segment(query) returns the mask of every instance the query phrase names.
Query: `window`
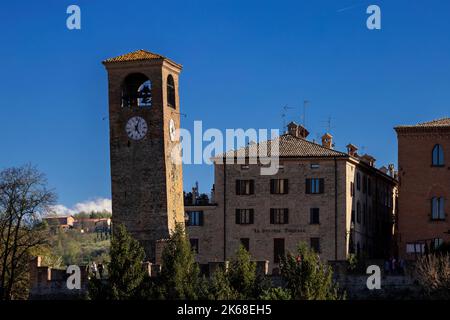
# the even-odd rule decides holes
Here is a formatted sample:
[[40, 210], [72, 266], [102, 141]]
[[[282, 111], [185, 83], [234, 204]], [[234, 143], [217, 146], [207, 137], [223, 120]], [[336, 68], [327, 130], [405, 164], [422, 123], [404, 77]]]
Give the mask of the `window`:
[[320, 224], [319, 213], [319, 208], [311, 208], [310, 211], [310, 224]]
[[199, 251], [199, 240], [197, 239], [190, 239], [190, 243], [192, 251], [194, 251], [196, 253], [200, 252]]
[[361, 188], [361, 177], [359, 171], [356, 176], [356, 185], [358, 192]]
[[370, 197], [372, 194], [372, 185], [371, 185], [372, 183], [370, 178], [368, 178], [367, 183], [367, 192]]
[[318, 164], [311, 164], [310, 167], [312, 169], [319, 169], [320, 167], [320, 165]]
[[175, 86], [173, 77], [172, 75], [168, 75], [167, 82], [167, 98], [168, 106], [173, 107], [171, 108], [176, 108], [175, 90]]
[[424, 253], [425, 251], [425, 244], [423, 243], [408, 243], [406, 246], [406, 252], [411, 254], [418, 253]]
[[433, 197], [431, 201], [431, 219], [434, 220], [445, 220], [445, 202], [443, 197]]
[[443, 147], [439, 144], [438, 144], [434, 146], [432, 153], [432, 165], [435, 166], [444, 166], [444, 156]]
[[249, 247], [250, 239], [248, 238], [241, 238], [240, 241], [241, 245], [245, 248], [248, 253], [249, 251]]
[[355, 187], [353, 182], [350, 182], [350, 193], [351, 197], [354, 197], [355, 193]]
[[140, 73], [134, 73], [127, 76], [124, 81], [122, 85], [122, 96], [121, 96], [123, 108], [144, 107], [151, 107], [152, 103], [152, 95], [151, 91], [152, 87], [151, 82], [146, 76]]
[[367, 205], [368, 204], [364, 203], [362, 209], [363, 209], [362, 216], [362, 221], [363, 225], [366, 225], [367, 215]]
[[270, 209], [270, 224], [288, 224], [288, 209], [286, 208], [282, 209]]
[[189, 211], [187, 212], [188, 216], [188, 226], [203, 226], [203, 215], [204, 215], [203, 211]]
[[443, 239], [439, 238], [435, 238], [432, 240], [432, 244], [431, 244], [433, 249], [435, 250], [439, 248], [443, 243]]
[[320, 238], [310, 238], [310, 247], [314, 252], [319, 253], [320, 253]]
[[357, 203], [357, 212], [356, 210], [357, 216], [357, 223], [361, 223], [361, 205], [359, 201]]
[[367, 176], [364, 175], [363, 177], [363, 181], [362, 192], [365, 194], [367, 191]]
[[270, 184], [271, 195], [272, 194], [287, 194], [288, 192], [288, 179], [271, 179]]
[[324, 193], [324, 179], [322, 178], [313, 178], [311, 179], [306, 179], [306, 194], [319, 194]]
[[285, 253], [285, 242], [283, 238], [275, 238], [274, 241], [274, 263], [278, 263], [280, 262], [282, 257], [284, 257]]
[[236, 224], [253, 224], [254, 222], [254, 209], [236, 209]]
[[254, 180], [236, 180], [236, 194], [239, 195], [249, 195], [254, 194]]
[[241, 165], [241, 170], [248, 170], [250, 168], [249, 165]]

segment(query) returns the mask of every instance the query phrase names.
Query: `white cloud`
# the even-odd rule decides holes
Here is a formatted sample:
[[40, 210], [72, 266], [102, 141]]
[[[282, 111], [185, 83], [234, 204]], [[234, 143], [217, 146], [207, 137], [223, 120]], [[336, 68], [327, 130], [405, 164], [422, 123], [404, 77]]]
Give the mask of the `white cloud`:
[[61, 204], [55, 205], [51, 207], [50, 213], [58, 215], [72, 215], [81, 212], [86, 212], [88, 213], [93, 211], [98, 212], [107, 211], [112, 213], [112, 208], [111, 199], [101, 198], [96, 198], [98, 199], [89, 200], [75, 204], [71, 209]]

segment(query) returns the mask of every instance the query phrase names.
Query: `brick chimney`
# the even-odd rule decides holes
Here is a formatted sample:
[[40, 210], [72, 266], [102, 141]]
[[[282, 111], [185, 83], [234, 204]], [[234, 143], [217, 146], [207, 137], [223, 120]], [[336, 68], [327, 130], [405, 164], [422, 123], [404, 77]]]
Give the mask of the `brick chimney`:
[[329, 149], [333, 149], [333, 136], [331, 134], [327, 133], [325, 133], [322, 137], [322, 146]]
[[295, 122], [290, 122], [287, 127], [288, 129], [288, 134], [289, 134], [295, 137], [305, 139], [309, 134], [309, 132], [304, 126], [296, 124]]
[[351, 144], [349, 144], [345, 147], [347, 147], [347, 151], [349, 155], [354, 157], [358, 157], [357, 151], [358, 149], [355, 145]]

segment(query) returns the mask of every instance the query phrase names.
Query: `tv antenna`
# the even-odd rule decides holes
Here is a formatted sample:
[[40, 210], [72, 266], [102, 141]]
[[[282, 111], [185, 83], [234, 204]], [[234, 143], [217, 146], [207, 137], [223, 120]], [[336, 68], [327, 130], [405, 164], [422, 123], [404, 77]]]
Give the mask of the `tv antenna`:
[[288, 110], [295, 109], [292, 107], [288, 107], [290, 106], [286, 105], [282, 107], [282, 115], [281, 113], [282, 120], [283, 130], [285, 130], [287, 124], [286, 123], [286, 117]]
[[310, 103], [310, 101], [308, 100], [304, 100], [303, 103], [303, 112], [302, 119], [303, 125], [306, 129], [306, 109]]
[[331, 116], [330, 116], [324, 121], [321, 122], [325, 124], [321, 127], [325, 128], [325, 129], [327, 133], [331, 133], [331, 129], [335, 127], [332, 124], [332, 120], [333, 120]]

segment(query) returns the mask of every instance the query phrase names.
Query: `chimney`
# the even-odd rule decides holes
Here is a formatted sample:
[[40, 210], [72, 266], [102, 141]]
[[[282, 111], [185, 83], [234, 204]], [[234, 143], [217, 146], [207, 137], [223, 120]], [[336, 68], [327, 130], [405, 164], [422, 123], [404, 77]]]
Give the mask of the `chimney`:
[[347, 147], [347, 151], [350, 156], [356, 157], [358, 156], [357, 153], [358, 148], [354, 145], [350, 143], [345, 147]]
[[289, 134], [295, 137], [305, 139], [309, 134], [309, 132], [304, 126], [296, 124], [295, 122], [290, 122], [287, 127], [288, 129], [288, 134]]
[[329, 149], [333, 149], [333, 142], [332, 144], [333, 136], [331, 134], [327, 133], [325, 133], [322, 137], [322, 146]]
[[366, 163], [373, 167], [375, 164], [376, 159], [373, 157], [367, 154], [365, 154], [361, 157], [360, 158], [361, 160]]

